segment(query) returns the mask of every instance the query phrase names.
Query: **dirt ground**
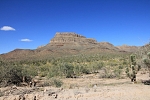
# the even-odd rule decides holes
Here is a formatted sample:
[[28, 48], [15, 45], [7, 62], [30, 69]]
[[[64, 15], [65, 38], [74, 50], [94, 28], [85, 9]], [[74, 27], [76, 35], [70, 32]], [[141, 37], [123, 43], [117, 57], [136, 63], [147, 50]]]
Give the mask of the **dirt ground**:
[[141, 83], [141, 80], [148, 80], [150, 79], [148, 73], [142, 75], [140, 71], [137, 75], [137, 83], [133, 83], [129, 81], [131, 80], [127, 78], [125, 79], [100, 79], [95, 75], [91, 75], [80, 78], [72, 79], [65, 79], [63, 80], [64, 84], [61, 88], [47, 87], [36, 87], [32, 88], [26, 87], [13, 87], [15, 88], [10, 87], [4, 88], [0, 88], [1, 93], [5, 94], [5, 95], [0, 97], [0, 100], [150, 100], [150, 87], [149, 85], [145, 85]]

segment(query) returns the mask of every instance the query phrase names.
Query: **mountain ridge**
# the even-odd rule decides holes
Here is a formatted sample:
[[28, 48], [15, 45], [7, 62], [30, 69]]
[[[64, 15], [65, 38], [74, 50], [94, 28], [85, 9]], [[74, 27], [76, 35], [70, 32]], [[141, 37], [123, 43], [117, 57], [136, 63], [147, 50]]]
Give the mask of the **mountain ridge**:
[[138, 49], [140, 47], [132, 46], [115, 46], [112, 44], [108, 42], [98, 42], [94, 39], [90, 38], [86, 38], [85, 36], [80, 35], [73, 32], [56, 32], [55, 36], [50, 41], [47, 45], [41, 46], [40, 46], [36, 49], [33, 50], [29, 49], [16, 49], [7, 53], [3, 54], [0, 55], [1, 58], [3, 59], [10, 60], [14, 60], [26, 58], [26, 59], [33, 58], [31, 59], [39, 58], [44, 59], [42, 58], [56, 57], [69, 55], [84, 54], [109, 53], [131, 53]]

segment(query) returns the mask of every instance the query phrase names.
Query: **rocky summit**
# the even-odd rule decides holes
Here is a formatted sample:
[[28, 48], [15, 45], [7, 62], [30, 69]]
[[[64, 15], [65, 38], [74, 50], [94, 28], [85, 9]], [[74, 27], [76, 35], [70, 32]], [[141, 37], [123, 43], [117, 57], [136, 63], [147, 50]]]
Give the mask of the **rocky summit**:
[[95, 39], [87, 38], [84, 36], [77, 34], [73, 32], [57, 32], [54, 37], [55, 38], [52, 38], [48, 44], [43, 46], [39, 46], [37, 49], [33, 50], [27, 49], [29, 50], [23, 49], [17, 49], [5, 54], [1, 54], [0, 57], [3, 59], [7, 60], [11, 60], [34, 59], [46, 59], [50, 57], [56, 57], [65, 56], [81, 54], [86, 54], [86, 55], [90, 54], [94, 54], [103, 53], [101, 54], [110, 53], [116, 53], [114, 54], [123, 53], [129, 53], [134, 51], [137, 50], [138, 47], [133, 46], [135, 47], [126, 46], [125, 50], [123, 47], [117, 47], [112, 44], [108, 42], [97, 42]]
[[109, 46], [114, 47], [111, 43], [106, 42], [102, 42], [98, 43], [95, 39], [90, 38], [86, 38], [85, 36], [80, 35], [73, 32], [57, 32], [55, 35], [46, 46], [42, 46], [38, 47], [39, 50], [44, 49], [55, 49], [59, 48], [59, 49], [63, 48], [67, 48], [69, 49], [73, 48], [75, 49], [79, 49], [80, 46], [81, 48], [82, 49], [90, 47], [101, 47], [107, 48], [111, 47]]
[[51, 39], [50, 43], [51, 45], [60, 44], [67, 44], [78, 43], [84, 45], [89, 44], [93, 44], [97, 43], [97, 41], [93, 39], [90, 39], [78, 34], [71, 32], [64, 32], [60, 33], [62, 32], [57, 32], [54, 38], [52, 39]]

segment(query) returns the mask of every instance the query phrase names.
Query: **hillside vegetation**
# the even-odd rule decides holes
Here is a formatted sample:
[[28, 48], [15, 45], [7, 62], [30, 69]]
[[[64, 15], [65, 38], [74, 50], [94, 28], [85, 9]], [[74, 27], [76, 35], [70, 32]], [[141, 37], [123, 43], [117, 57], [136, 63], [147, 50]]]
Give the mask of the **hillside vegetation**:
[[[0, 68], [1, 66], [0, 75], [0, 80], [1, 86], [7, 86], [11, 84], [20, 85], [23, 83], [29, 83], [30, 82], [38, 76], [38, 80], [45, 78], [48, 80], [53, 78], [57, 79], [70, 78], [79, 78], [83, 76], [84, 75], [90, 74], [94, 74], [99, 76], [99, 78], [125, 78], [129, 77], [130, 78], [127, 72], [126, 71], [127, 68], [131, 66], [130, 54], [132, 54], [134, 50], [135, 51], [134, 53], [137, 57], [136, 62], [137, 62], [136, 66], [143, 64], [141, 61], [141, 55], [144, 55], [143, 54], [143, 49], [139, 49], [139, 47], [135, 47], [135, 46], [132, 47], [128, 46], [116, 47], [111, 44], [106, 42], [102, 42], [98, 43], [96, 40], [92, 39], [87, 39], [86, 37], [73, 33], [56, 33], [55, 37], [50, 41], [50, 43], [44, 46], [38, 48], [34, 50], [31, 50], [17, 49], [8, 53], [0, 55]], [[62, 83], [57, 80], [59, 82], [54, 82], [55, 84]], [[142, 54], [141, 53], [142, 50]]]
[[[14, 61], [9, 61], [11, 62], [4, 61], [0, 61], [1, 70], [0, 71], [0, 82], [4, 85], [14, 84], [18, 85], [22, 82], [24, 81], [28, 82], [32, 80], [29, 79], [36, 77], [35, 76], [51, 78], [53, 77], [62, 78], [75, 78], [79, 77], [84, 74], [90, 74], [94, 73], [97, 74], [101, 72], [102, 72], [99, 77], [102, 78], [115, 78], [115, 77], [119, 78], [123, 78], [122, 74], [124, 70], [128, 65], [128, 55], [124, 55], [108, 54], [97, 54], [95, 55], [82, 55], [63, 57], [53, 58], [42, 60], [34, 60]], [[26, 78], [26, 80], [22, 80], [25, 78]]]

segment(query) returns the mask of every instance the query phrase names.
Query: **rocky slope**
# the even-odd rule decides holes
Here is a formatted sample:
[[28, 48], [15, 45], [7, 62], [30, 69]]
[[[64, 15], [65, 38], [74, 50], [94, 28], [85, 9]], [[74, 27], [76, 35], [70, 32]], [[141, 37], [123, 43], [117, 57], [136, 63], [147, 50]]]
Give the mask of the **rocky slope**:
[[134, 46], [123, 45], [121, 46], [117, 46], [117, 48], [120, 48], [118, 49], [123, 50], [129, 52], [134, 52], [138, 50], [139, 48], [140, 50], [140, 47]]
[[31, 58], [32, 59], [36, 59], [36, 58], [40, 59], [52, 57], [66, 56], [68, 55], [85, 54], [89, 54], [104, 53], [102, 54], [109, 53], [127, 53], [135, 51], [139, 47], [124, 46], [120, 47], [116, 47], [110, 43], [106, 42], [100, 42], [100, 43], [95, 40], [96, 39], [87, 38], [81, 35], [71, 32], [57, 32], [54, 37], [55, 38], [52, 38], [48, 44], [44, 46], [40, 46], [36, 49], [35, 50], [31, 50], [17, 49], [8, 53], [0, 55], [1, 58], [4, 59], [8, 60], [27, 59]]

